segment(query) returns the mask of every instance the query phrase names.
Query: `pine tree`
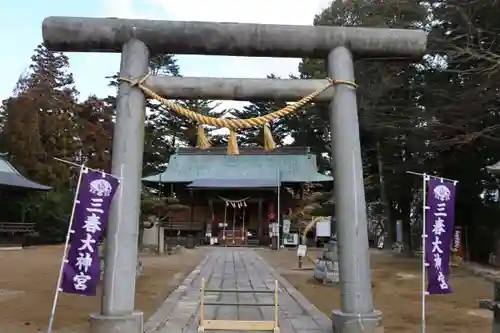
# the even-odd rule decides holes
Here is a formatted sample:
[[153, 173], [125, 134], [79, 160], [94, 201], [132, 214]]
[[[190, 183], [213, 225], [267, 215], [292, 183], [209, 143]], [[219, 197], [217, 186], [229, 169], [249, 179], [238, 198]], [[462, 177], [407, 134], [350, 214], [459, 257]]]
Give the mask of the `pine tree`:
[[[162, 114], [166, 112], [160, 104], [155, 101], [146, 100], [146, 116], [144, 138], [143, 175], [148, 175], [157, 173], [162, 171], [171, 154], [175, 151], [175, 138], [169, 137], [168, 124], [168, 119]], [[165, 55], [157, 55], [150, 60], [149, 69], [153, 75], [179, 76], [179, 67], [176, 60], [173, 55], [167, 54]], [[118, 88], [119, 82], [118, 83], [119, 73], [105, 77], [110, 80], [109, 86]], [[110, 108], [116, 109], [116, 96], [107, 96], [106, 101]]]
[[[177, 147], [184, 146], [196, 147], [197, 135], [197, 124], [190, 120], [177, 114], [156, 101], [148, 99], [145, 128], [145, 143], [143, 163], [143, 174], [147, 175], [161, 172]], [[173, 55], [167, 54], [153, 57], [150, 63], [150, 70], [153, 75], [180, 76], [180, 69]], [[200, 113], [205, 115], [218, 116], [223, 112], [213, 112], [217, 105], [211, 101], [195, 100], [187, 100], [185, 101], [174, 101], [186, 108]], [[211, 128], [207, 128], [207, 135], [216, 146], [221, 141], [219, 137], [215, 137], [210, 135]], [[111, 79], [110, 86], [118, 87], [118, 74], [106, 78]], [[116, 105], [116, 98], [110, 95], [107, 99], [111, 105]]]
[[[148, 100], [147, 106], [148, 110], [146, 115], [145, 132], [145, 144], [143, 162], [143, 174], [146, 175], [157, 173], [162, 171], [170, 156], [175, 151], [176, 139], [170, 135], [169, 125], [169, 118], [162, 105], [155, 101]], [[155, 75], [178, 76], [180, 69], [175, 58], [171, 55], [158, 55], [151, 59], [150, 66], [150, 71]]]
[[[422, 111], [418, 106], [416, 93], [410, 80], [415, 74], [415, 63], [410, 59], [406, 60], [398, 58], [379, 61], [372, 59], [355, 59], [355, 76], [357, 84], [361, 142], [365, 177], [372, 177], [380, 179], [379, 186], [367, 188], [367, 201], [377, 201], [382, 197], [384, 214], [388, 216], [394, 206], [391, 200], [399, 200], [396, 194], [387, 198], [387, 193], [399, 193], [392, 188], [388, 190], [383, 185], [384, 177], [395, 172], [393, 163], [398, 161], [399, 167], [409, 162], [410, 158], [400, 155], [415, 150], [410, 145], [415, 136]], [[314, 18], [314, 25], [365, 26], [387, 28], [415, 28], [424, 26], [428, 13], [427, 8], [420, 1], [374, 0], [337, 0]], [[295, 115], [284, 119], [285, 125], [290, 129], [295, 145], [308, 145], [316, 155], [320, 156], [320, 168], [330, 169], [331, 145], [329, 108], [327, 103], [313, 103]], [[325, 60], [303, 59], [299, 67], [301, 79], [318, 79], [327, 77]], [[392, 237], [392, 223], [387, 223], [387, 230]], [[394, 182], [393, 187], [404, 182]], [[405, 183], [406, 189], [411, 188]], [[410, 221], [405, 217], [405, 223]]]
[[[282, 101], [250, 101], [250, 104], [246, 105], [240, 110], [231, 110], [229, 111], [232, 117], [240, 119], [248, 119], [262, 116], [281, 109], [285, 107], [286, 103]], [[264, 140], [263, 127], [252, 127], [254, 128], [244, 129], [238, 131], [238, 137], [241, 146], [254, 147], [264, 147]], [[278, 119], [268, 123], [275, 142], [277, 146], [282, 146], [286, 137], [288, 136], [288, 130], [282, 127], [283, 119]], [[273, 74], [269, 74], [266, 79], [280, 80], [281, 79]]]
[[[177, 144], [192, 147], [196, 147], [197, 141], [198, 124], [191, 120], [184, 117], [180, 116], [169, 110], [167, 111], [170, 125], [169, 126], [170, 135], [174, 136], [177, 140]], [[185, 100], [176, 102], [185, 108], [200, 114], [213, 117], [220, 117], [225, 110], [218, 111], [214, 110], [219, 106], [210, 100]], [[217, 129], [213, 127], [207, 126], [205, 128], [206, 134], [209, 140], [213, 141], [214, 137], [211, 133], [211, 131]]]

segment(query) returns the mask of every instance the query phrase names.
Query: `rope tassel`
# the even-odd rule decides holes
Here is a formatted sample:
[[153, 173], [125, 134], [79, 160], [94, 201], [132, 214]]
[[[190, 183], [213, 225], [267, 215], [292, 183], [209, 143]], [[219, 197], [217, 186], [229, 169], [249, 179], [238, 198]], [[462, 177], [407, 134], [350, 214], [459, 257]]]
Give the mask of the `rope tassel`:
[[197, 130], [197, 147], [198, 147], [202, 149], [206, 149], [212, 146], [209, 140], [206, 135], [205, 130], [202, 124], [199, 124]]
[[270, 127], [269, 123], [266, 123], [263, 127], [264, 147], [265, 150], [267, 151], [271, 151], [275, 149], [276, 148], [276, 144], [273, 138]]
[[230, 129], [228, 148], [228, 155], [238, 155], [239, 151], [237, 143], [236, 132], [237, 130], [254, 128], [259, 126], [263, 126], [264, 144], [266, 150], [273, 150], [277, 146], [272, 137], [271, 131], [269, 127], [269, 122], [283, 117], [292, 114], [312, 101], [319, 95], [333, 86], [339, 84], [349, 87], [356, 90], [357, 86], [355, 82], [343, 80], [334, 80], [327, 77], [327, 83], [322, 87], [292, 104], [288, 104], [286, 107], [268, 114], [248, 119], [222, 119], [204, 115], [186, 108], [159, 95], [147, 86], [147, 81], [152, 74], [148, 74], [138, 79], [123, 77], [117, 78], [121, 82], [127, 82], [130, 86], [139, 88], [148, 97], [156, 100], [179, 115], [185, 117], [198, 124], [198, 129], [197, 146], [204, 150], [212, 145], [205, 134], [202, 125], [208, 125], [220, 128], [226, 128]]
[[228, 155], [239, 155], [239, 150], [237, 142], [237, 133], [232, 129], [230, 129], [230, 131], [228, 141]]

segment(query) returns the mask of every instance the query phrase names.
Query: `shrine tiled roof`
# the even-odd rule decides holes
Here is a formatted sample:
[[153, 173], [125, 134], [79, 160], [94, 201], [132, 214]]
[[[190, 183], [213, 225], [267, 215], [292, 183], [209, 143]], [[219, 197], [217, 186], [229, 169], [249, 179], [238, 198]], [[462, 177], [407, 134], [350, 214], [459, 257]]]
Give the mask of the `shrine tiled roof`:
[[286, 147], [267, 152], [260, 148], [240, 148], [240, 155], [228, 156], [224, 147], [203, 150], [195, 148], [181, 148], [170, 158], [167, 168], [163, 173], [143, 178], [143, 181], [150, 182], [173, 183], [189, 183], [199, 179], [225, 180], [234, 179], [256, 179], [277, 177], [281, 183], [316, 182], [326, 182], [333, 181], [332, 177], [324, 175], [318, 172], [315, 155], [311, 154], [308, 148], [296, 147]]
[[51, 187], [39, 184], [30, 180], [26, 178], [6, 160], [0, 155], [0, 186], [5, 186], [35, 190], [50, 190]]

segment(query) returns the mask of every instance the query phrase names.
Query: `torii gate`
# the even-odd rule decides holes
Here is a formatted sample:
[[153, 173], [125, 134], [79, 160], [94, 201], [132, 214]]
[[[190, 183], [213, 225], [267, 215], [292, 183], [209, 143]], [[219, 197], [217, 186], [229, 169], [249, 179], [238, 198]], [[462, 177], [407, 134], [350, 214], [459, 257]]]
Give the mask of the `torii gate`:
[[[140, 79], [147, 75], [150, 56], [158, 54], [192, 54], [266, 57], [327, 58], [329, 76], [338, 83], [318, 96], [317, 100], [332, 101], [329, 108], [334, 170], [341, 297], [341, 309], [333, 311], [333, 331], [341, 333], [369, 333], [380, 329], [381, 313], [373, 308], [366, 214], [356, 95], [350, 83], [354, 82], [353, 56], [386, 57], [394, 56], [417, 58], [424, 55], [427, 39], [425, 31], [413, 30], [349, 27], [278, 25], [140, 20], [104, 18], [48, 17], [43, 21], [43, 39], [48, 49], [54, 51], [83, 52], [121, 52], [120, 77]], [[145, 97], [142, 91], [126, 82], [121, 82], [118, 89], [116, 123], [113, 140], [112, 172], [124, 178], [115, 198], [108, 227], [104, 289], [101, 313], [91, 317], [91, 333], [111, 332], [142, 333], [143, 314], [134, 312], [135, 278], [144, 135]], [[297, 100], [326, 84], [327, 80], [286, 80], [152, 77], [145, 80], [145, 85], [159, 94], [169, 98], [188, 99], [267, 100]]]

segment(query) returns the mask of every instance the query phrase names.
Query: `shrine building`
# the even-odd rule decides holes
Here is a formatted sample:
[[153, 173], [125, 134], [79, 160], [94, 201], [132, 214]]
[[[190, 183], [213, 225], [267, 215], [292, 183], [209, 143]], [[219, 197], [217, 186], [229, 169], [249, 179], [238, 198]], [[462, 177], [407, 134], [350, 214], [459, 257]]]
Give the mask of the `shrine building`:
[[175, 194], [181, 204], [188, 205], [190, 209], [172, 214], [165, 228], [165, 234], [194, 235], [197, 240], [205, 238], [207, 234], [217, 239], [218, 244], [239, 246], [244, 245], [269, 245], [269, 224], [275, 222], [279, 208], [282, 215], [300, 204], [300, 199], [290, 193], [299, 193], [303, 183], [331, 183], [334, 179], [318, 172], [316, 157], [305, 147], [282, 147], [269, 152], [259, 148], [240, 148], [239, 155], [228, 156], [225, 147], [207, 149], [191, 148], [181, 148], [170, 158], [167, 168], [163, 173], [142, 178], [146, 184], [159, 186], [163, 194], [169, 196]]

